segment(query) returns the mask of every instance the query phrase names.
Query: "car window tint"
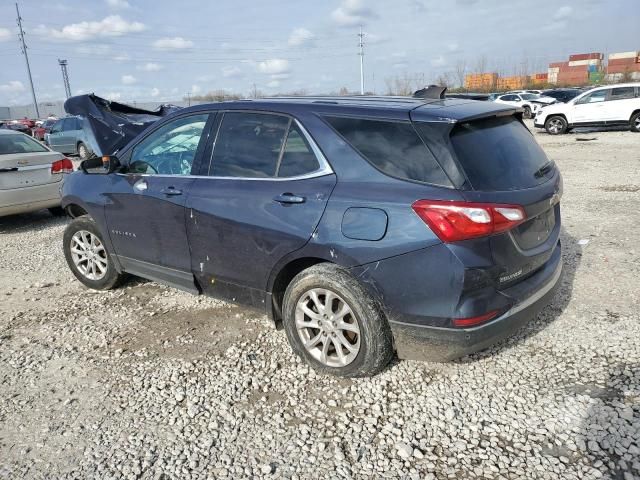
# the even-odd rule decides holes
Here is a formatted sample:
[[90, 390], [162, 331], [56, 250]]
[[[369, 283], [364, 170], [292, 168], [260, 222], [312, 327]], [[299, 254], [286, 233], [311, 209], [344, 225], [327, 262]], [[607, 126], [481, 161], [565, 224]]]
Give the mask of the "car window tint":
[[611, 90], [610, 100], [615, 100], [626, 99], [635, 97], [635, 87], [618, 87]]
[[210, 175], [221, 177], [266, 178], [275, 176], [283, 144], [290, 122], [289, 117], [278, 115], [257, 113], [235, 112], [226, 112], [219, 127], [211, 162]]
[[25, 153], [46, 152], [47, 150], [45, 147], [35, 140], [25, 135], [19, 134], [10, 134], [8, 135], [0, 135], [0, 155], [7, 154]]
[[72, 119], [68, 118], [62, 121], [62, 131], [67, 131], [72, 130], [72, 126], [71, 123]]
[[606, 99], [607, 90], [600, 90], [595, 92], [594, 92], [586, 96], [581, 99], [580, 103], [593, 103], [602, 102]]
[[451, 183], [431, 152], [421, 140], [410, 122], [392, 122], [353, 118], [325, 117], [331, 126], [347, 140], [360, 154], [374, 166], [386, 174], [397, 178], [438, 185], [451, 186]]
[[189, 175], [191, 170], [200, 141], [208, 118], [208, 114], [200, 114], [179, 118], [168, 123], [156, 130], [134, 147], [129, 164], [129, 172], [136, 173], [174, 175]]
[[297, 125], [292, 122], [287, 138], [283, 154], [277, 173], [277, 177], [290, 177], [302, 175], [319, 170], [320, 166], [318, 161], [309, 144]]

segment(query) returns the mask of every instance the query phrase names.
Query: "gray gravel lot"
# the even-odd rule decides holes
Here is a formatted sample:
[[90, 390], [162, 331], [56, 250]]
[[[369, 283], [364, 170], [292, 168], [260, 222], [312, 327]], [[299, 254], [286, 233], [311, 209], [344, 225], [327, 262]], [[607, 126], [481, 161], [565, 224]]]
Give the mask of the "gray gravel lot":
[[[640, 135], [624, 131], [578, 133], [554, 138], [539, 132], [536, 137], [564, 173], [563, 238], [565, 273], [562, 288], [552, 305], [515, 336], [489, 350], [448, 364], [396, 362], [375, 378], [350, 380], [319, 376], [292, 355], [283, 332], [271, 329], [262, 313], [181, 292], [149, 282], [135, 280], [112, 292], [98, 293], [86, 290], [67, 269], [60, 247], [66, 219], [54, 219], [46, 212], [0, 219], [0, 478], [22, 479], [53, 478], [201, 479], [206, 478], [466, 478], [631, 479], [640, 477]], [[576, 138], [596, 138], [580, 143]]]

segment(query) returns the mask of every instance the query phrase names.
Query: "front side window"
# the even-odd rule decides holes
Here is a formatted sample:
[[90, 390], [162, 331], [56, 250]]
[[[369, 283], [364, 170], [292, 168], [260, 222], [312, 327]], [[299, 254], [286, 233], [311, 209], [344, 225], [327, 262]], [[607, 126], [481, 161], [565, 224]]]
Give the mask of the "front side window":
[[128, 172], [133, 173], [175, 175], [190, 175], [197, 150], [208, 118], [208, 114], [199, 114], [176, 119], [166, 124], [152, 133], [134, 147], [129, 163]]
[[635, 87], [618, 87], [611, 90], [610, 100], [617, 100], [635, 98]]
[[318, 160], [303, 133], [296, 123], [289, 117], [282, 115], [247, 112], [226, 112], [219, 127], [211, 162], [209, 175], [219, 177], [252, 178], [275, 178], [294, 177], [318, 171], [320, 167]]
[[354, 118], [332, 117], [325, 117], [329, 124], [357, 150], [367, 161], [387, 175], [402, 179], [431, 184], [446, 186], [451, 186], [451, 183], [432, 153], [424, 144], [411, 123], [396, 121], [382, 121]]
[[38, 142], [30, 137], [20, 134], [2, 134], [0, 137], [0, 155], [5, 154], [27, 153], [44, 152], [49, 151]]
[[579, 102], [580, 104], [595, 103], [601, 102], [605, 101], [607, 90], [599, 90], [583, 97]]

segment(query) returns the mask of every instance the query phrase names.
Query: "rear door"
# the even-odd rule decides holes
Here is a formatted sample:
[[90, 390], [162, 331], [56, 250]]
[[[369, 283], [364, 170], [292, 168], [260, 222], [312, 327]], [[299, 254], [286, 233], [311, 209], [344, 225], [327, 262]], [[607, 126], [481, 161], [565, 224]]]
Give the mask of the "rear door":
[[640, 99], [636, 95], [636, 88], [632, 86], [625, 87], [618, 87], [612, 88], [606, 102], [606, 106], [607, 120], [613, 122], [628, 122], [634, 109], [640, 107]]
[[25, 134], [19, 133], [2, 133], [0, 135], [0, 190], [19, 189], [60, 181], [63, 175], [51, 175], [51, 164], [61, 158], [61, 154], [51, 151]]
[[185, 227], [185, 204], [193, 179], [192, 170], [197, 169], [207, 138], [209, 113], [201, 113], [178, 117], [159, 126], [144, 137], [121, 159], [126, 165], [124, 173], [110, 175], [109, 200], [104, 208], [111, 240], [115, 251], [126, 271], [189, 290], [195, 290], [191, 268], [190, 252]]
[[207, 176], [195, 179], [187, 204], [187, 229], [192, 255], [192, 268], [202, 287], [210, 293], [218, 296], [233, 297], [249, 291], [245, 287], [259, 291], [265, 291], [268, 276], [276, 262], [307, 243], [321, 218], [336, 179], [324, 157], [300, 123], [287, 115], [253, 112], [227, 111], [220, 115], [209, 168], [201, 173]]

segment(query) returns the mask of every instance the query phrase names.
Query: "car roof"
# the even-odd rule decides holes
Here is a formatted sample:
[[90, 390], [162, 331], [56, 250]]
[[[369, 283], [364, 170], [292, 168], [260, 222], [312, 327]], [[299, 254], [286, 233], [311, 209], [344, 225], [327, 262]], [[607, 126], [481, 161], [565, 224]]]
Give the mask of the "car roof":
[[16, 130], [6, 129], [0, 129], [0, 134], [5, 135], [25, 135], [25, 134], [21, 132]]
[[448, 98], [442, 99], [428, 99], [399, 96], [301, 96], [299, 97], [275, 97], [260, 99], [237, 100], [204, 104], [181, 109], [180, 112], [193, 111], [231, 109], [270, 110], [293, 113], [297, 111], [304, 110], [325, 114], [348, 114], [386, 118], [405, 118], [410, 114], [414, 118], [424, 121], [442, 121], [443, 117], [449, 120], [466, 120], [474, 117], [490, 115], [496, 112], [516, 111], [513, 106], [484, 101]]

